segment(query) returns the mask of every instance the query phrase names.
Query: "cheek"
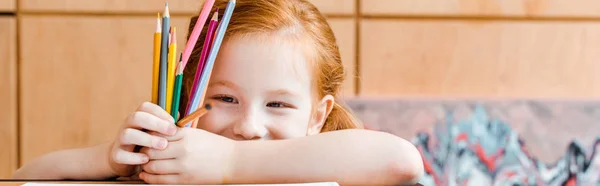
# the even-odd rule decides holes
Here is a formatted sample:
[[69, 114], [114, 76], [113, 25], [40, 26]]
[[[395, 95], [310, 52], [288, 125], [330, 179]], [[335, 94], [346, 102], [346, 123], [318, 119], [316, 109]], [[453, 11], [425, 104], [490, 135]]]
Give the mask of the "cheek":
[[288, 113], [283, 115], [272, 116], [272, 124], [269, 130], [271, 134], [274, 138], [278, 138], [283, 139], [301, 137], [306, 136], [307, 129], [309, 125], [310, 121], [310, 112], [298, 110], [297, 111]]
[[227, 130], [226, 129], [232, 125], [234, 121], [235, 115], [232, 110], [215, 108], [213, 107], [214, 109], [208, 112], [208, 113], [198, 120], [198, 128], [205, 130], [209, 132], [222, 135], [222, 133]]

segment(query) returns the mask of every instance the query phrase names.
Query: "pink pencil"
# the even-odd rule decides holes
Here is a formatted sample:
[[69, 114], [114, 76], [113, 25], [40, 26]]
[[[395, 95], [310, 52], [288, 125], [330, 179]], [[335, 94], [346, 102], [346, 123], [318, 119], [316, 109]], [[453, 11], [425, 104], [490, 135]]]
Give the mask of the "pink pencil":
[[182, 65], [184, 69], [186, 66], [192, 51], [197, 41], [205, 23], [211, 11], [210, 11], [213, 6], [215, 0], [206, 0], [199, 16], [187, 42], [183, 54], [182, 58], [183, 56]]
[[199, 60], [194, 80], [192, 87], [191, 93], [189, 97], [189, 101], [188, 101], [184, 115], [187, 114], [190, 109], [191, 104], [191, 100], [193, 100], [196, 95], [195, 94], [198, 88], [199, 79], [200, 79], [208, 54], [211, 49], [212, 43], [214, 39], [214, 37], [213, 36], [216, 30], [216, 26], [218, 23], [218, 9], [217, 9], [210, 20], [206, 36], [203, 44], [203, 48]]

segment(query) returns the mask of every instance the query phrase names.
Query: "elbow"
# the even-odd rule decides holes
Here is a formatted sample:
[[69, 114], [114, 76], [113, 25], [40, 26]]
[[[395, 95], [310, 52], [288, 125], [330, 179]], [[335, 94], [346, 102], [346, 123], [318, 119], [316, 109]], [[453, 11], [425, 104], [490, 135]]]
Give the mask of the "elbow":
[[18, 169], [13, 173], [12, 178], [13, 179], [17, 180], [36, 179], [43, 179], [45, 178], [40, 178], [39, 175], [34, 172], [36, 170], [30, 170], [32, 169], [30, 166], [26, 165]]
[[412, 185], [417, 184], [419, 180], [423, 177], [424, 173], [424, 167], [422, 158], [420, 153], [414, 145], [407, 141], [401, 139], [400, 146], [402, 148], [396, 148], [395, 156], [390, 163], [390, 167], [389, 172], [394, 179], [394, 184], [407, 185]]
[[28, 164], [26, 164], [15, 171], [12, 175], [12, 179], [18, 180], [35, 179], [45, 179], [45, 177], [42, 177], [38, 174], [37, 173], [38, 171], [33, 167]]
[[25, 174], [20, 173], [22, 172], [22, 169], [17, 169], [19, 170], [16, 170], [12, 176], [12, 179], [27, 179], [27, 176], [26, 178]]
[[403, 172], [397, 173], [400, 176], [406, 178], [399, 184], [408, 185], [413, 185], [418, 183], [421, 179], [424, 174], [423, 166], [422, 163], [420, 164], [415, 164], [414, 166], [410, 166], [407, 170]]

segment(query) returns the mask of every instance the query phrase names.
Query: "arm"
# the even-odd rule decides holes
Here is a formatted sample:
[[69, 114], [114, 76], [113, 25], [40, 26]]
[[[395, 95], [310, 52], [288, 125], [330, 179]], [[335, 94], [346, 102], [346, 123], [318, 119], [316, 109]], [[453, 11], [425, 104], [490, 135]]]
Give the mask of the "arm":
[[173, 119], [170, 114], [156, 104], [145, 102], [134, 112], [126, 118], [123, 126], [120, 130], [116, 139], [112, 142], [91, 147], [58, 151], [45, 155], [30, 162], [21, 168], [12, 176], [17, 179], [73, 179], [78, 180], [105, 179], [120, 176], [131, 176], [136, 173], [137, 166], [144, 164], [149, 160], [147, 155], [139, 152], [134, 152], [134, 147], [139, 146], [162, 150], [166, 147], [168, 141], [164, 138], [144, 132], [144, 130], [150, 132], [169, 136], [174, 134], [177, 130]]
[[17, 179], [70, 179], [81, 180], [85, 179], [89, 180], [106, 179], [114, 176], [110, 167], [107, 161], [111, 144], [109, 143], [105, 143], [97, 146], [75, 149], [63, 150], [50, 153], [33, 160], [16, 171], [12, 178]]
[[340, 131], [328, 132], [317, 135], [287, 140], [261, 141], [240, 141], [236, 143], [232, 157], [230, 177], [225, 179], [235, 183], [273, 183], [317, 181], [335, 181], [342, 185], [381, 185], [404, 184], [415, 184], [423, 174], [423, 166], [420, 154], [412, 144], [400, 138], [387, 133], [364, 130], [342, 130]]

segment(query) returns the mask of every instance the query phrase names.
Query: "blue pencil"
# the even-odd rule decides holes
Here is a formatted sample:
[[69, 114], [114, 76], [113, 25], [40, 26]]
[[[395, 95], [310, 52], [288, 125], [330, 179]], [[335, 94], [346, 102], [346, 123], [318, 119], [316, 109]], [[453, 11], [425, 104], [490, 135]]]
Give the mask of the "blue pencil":
[[[216, 32], [215, 38], [207, 59], [204, 69], [203, 69], [199, 84], [195, 94], [196, 95], [192, 101], [191, 108], [187, 110], [186, 116], [198, 109], [198, 106], [203, 99], [204, 99], [205, 93], [210, 76], [212, 70], [220, 47], [229, 23], [232, 14], [237, 0], [230, 0], [225, 10], [224, 14]], [[184, 126], [186, 127], [190, 127], [192, 123], [189, 123]]]
[[169, 14], [168, 3], [166, 3], [165, 8], [162, 19], [162, 34], [161, 51], [160, 56], [159, 79], [158, 102], [159, 106], [166, 110], [166, 104], [167, 82], [167, 68], [168, 48], [169, 42], [170, 16]]

